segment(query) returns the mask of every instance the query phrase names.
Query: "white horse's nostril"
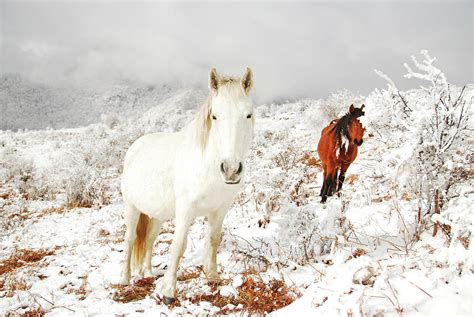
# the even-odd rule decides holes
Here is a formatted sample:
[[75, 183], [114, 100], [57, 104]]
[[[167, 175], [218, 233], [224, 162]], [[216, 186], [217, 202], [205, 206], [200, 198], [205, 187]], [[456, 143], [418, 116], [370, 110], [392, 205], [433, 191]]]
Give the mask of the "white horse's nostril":
[[243, 166], [241, 162], [239, 162], [239, 167], [236, 173], [237, 175], [241, 173], [243, 169]]

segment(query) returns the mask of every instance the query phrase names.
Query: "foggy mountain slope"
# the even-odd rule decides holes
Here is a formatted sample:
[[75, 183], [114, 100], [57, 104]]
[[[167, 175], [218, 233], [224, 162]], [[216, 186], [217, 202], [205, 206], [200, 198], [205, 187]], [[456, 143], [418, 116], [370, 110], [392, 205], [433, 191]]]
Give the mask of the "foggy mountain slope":
[[[183, 93], [189, 97], [183, 97], [181, 102], [193, 107], [203, 95], [199, 90], [174, 88], [166, 85], [156, 86], [125, 82], [121, 84], [112, 85], [105, 88], [101, 87], [96, 89], [73, 86], [50, 86], [32, 82], [18, 75], [8, 74], [0, 77], [0, 104], [2, 111], [0, 130], [37, 129], [54, 128], [52, 129], [79, 127], [99, 122], [102, 115], [110, 115], [119, 114], [123, 115], [140, 113], [158, 105], [165, 105], [164, 100]], [[195, 93], [186, 93], [191, 91]]]

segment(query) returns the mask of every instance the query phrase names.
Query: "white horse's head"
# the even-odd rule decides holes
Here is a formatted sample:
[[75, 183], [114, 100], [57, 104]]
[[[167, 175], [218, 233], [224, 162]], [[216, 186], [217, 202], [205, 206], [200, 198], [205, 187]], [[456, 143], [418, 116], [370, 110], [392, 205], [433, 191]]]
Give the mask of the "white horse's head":
[[207, 132], [205, 143], [212, 143], [217, 152], [217, 156], [216, 167], [219, 171], [225, 183], [230, 184], [239, 184], [245, 168], [244, 163], [247, 153], [250, 148], [253, 137], [254, 119], [254, 109], [252, 101], [249, 95], [253, 85], [253, 75], [251, 69], [247, 68], [242, 78], [220, 77], [217, 72], [213, 67], [209, 75], [209, 88], [211, 93], [207, 104], [205, 125]]

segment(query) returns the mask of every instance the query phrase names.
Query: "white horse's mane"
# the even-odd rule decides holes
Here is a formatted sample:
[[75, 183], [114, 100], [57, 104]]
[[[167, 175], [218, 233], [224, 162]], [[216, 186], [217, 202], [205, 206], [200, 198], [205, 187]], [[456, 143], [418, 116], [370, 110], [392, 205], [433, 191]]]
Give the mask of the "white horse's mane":
[[[203, 152], [206, 148], [210, 129], [212, 125], [211, 111], [213, 94], [209, 94], [204, 103], [202, 107], [198, 111], [194, 120], [192, 124], [194, 125], [195, 139], [198, 146]], [[222, 77], [219, 81], [219, 86], [218, 93], [226, 94], [231, 96], [231, 98], [237, 98], [243, 94], [244, 94], [242, 87], [240, 78], [232, 77]]]

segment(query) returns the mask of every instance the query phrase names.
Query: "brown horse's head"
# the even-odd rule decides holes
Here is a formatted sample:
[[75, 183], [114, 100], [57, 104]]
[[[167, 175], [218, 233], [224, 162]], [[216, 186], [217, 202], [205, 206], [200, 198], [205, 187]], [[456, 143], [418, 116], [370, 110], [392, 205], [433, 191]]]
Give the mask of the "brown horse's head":
[[351, 105], [349, 109], [349, 114], [350, 118], [347, 129], [348, 131], [348, 137], [350, 142], [355, 142], [353, 143], [359, 146], [363, 143], [363, 135], [365, 130], [362, 125], [358, 118], [364, 115], [366, 113], [362, 110], [366, 106], [364, 105], [363, 105], [359, 108], [354, 107], [354, 105]]

